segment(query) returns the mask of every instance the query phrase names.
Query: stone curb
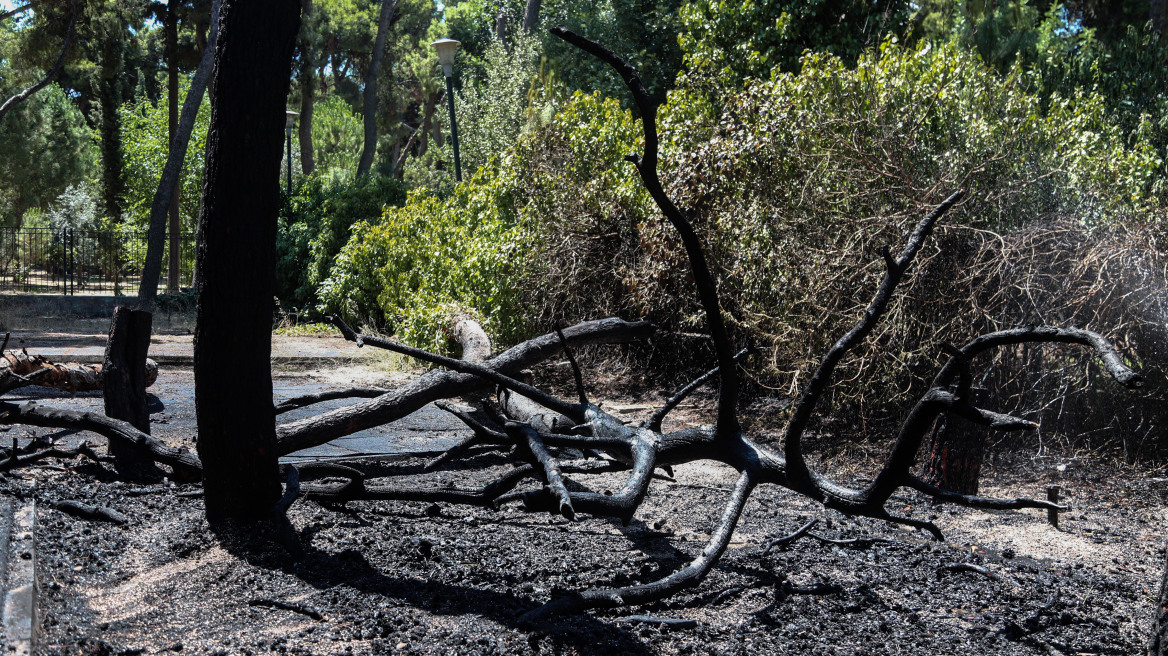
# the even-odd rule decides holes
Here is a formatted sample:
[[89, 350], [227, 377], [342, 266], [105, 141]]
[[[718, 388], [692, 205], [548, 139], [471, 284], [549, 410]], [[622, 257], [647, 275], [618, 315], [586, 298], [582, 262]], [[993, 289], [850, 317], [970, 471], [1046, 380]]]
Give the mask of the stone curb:
[[8, 568], [3, 604], [3, 625], [7, 653], [19, 656], [30, 656], [33, 651], [39, 628], [37, 605], [38, 585], [36, 571], [35, 531], [36, 527], [36, 507], [34, 501], [29, 501], [14, 512], [9, 529], [5, 534], [9, 541], [7, 551]]

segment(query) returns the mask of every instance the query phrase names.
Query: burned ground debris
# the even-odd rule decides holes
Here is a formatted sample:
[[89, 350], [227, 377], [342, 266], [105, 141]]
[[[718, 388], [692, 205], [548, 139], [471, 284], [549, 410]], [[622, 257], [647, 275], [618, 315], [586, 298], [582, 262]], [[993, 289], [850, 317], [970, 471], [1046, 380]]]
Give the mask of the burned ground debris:
[[[716, 423], [662, 431], [670, 407], [698, 387], [692, 384], [639, 424], [630, 424], [590, 400], [572, 350], [574, 344], [623, 341], [648, 336], [652, 326], [613, 319], [585, 323], [520, 344], [490, 359], [474, 328], [463, 326], [464, 358], [453, 359], [355, 331], [337, 318], [338, 329], [357, 345], [389, 349], [442, 366], [396, 391], [353, 389], [352, 397], [372, 397], [343, 409], [279, 426], [267, 444], [283, 455], [404, 416], [430, 402], [497, 386], [508, 392], [470, 408], [449, 407], [475, 434], [437, 463], [406, 462], [401, 473], [383, 465], [286, 468], [287, 494], [277, 505], [278, 514], [345, 517], [347, 502], [363, 502], [353, 529], [383, 523], [405, 503], [451, 503], [484, 508], [463, 514], [462, 526], [439, 537], [413, 536], [391, 554], [379, 545], [375, 564], [356, 547], [326, 553], [313, 546], [314, 534], [296, 537], [309, 548], [297, 557], [225, 543], [221, 548], [267, 570], [291, 591], [293, 578], [327, 590], [344, 585], [404, 601], [406, 606], [460, 614], [476, 609], [509, 629], [503, 639], [518, 639], [522, 632], [567, 622], [576, 631], [627, 643], [624, 630], [599, 623], [581, 611], [667, 603], [712, 576], [734, 580], [711, 596], [684, 596], [685, 603], [717, 605], [764, 588], [775, 591], [776, 603], [754, 617], [758, 627], [775, 628], [789, 608], [809, 609], [817, 597], [841, 596], [832, 613], [868, 612], [876, 632], [897, 634], [905, 624], [921, 622], [921, 605], [888, 598], [865, 581], [852, 586], [767, 571], [766, 562], [798, 553], [823, 561], [857, 546], [872, 563], [890, 553], [921, 566], [954, 590], [969, 586], [969, 573], [1002, 587], [982, 623], [1002, 625], [984, 638], [1060, 649], [1077, 647], [1052, 628], [1087, 623], [1076, 605], [1055, 595], [1036, 608], [1032, 598], [1018, 603], [1009, 581], [981, 562], [945, 562], [928, 542], [887, 537], [897, 524], [942, 539], [938, 523], [908, 511], [899, 495], [906, 487], [938, 500], [985, 509], [1018, 508], [1067, 509], [1051, 502], [1024, 498], [1002, 500], [945, 491], [918, 479], [910, 472], [936, 418], [948, 413], [995, 431], [1019, 431], [1035, 429], [1035, 423], [970, 404], [973, 360], [984, 353], [1021, 344], [1072, 343], [1092, 350], [1112, 377], [1129, 388], [1142, 382], [1104, 336], [1077, 328], [1037, 326], [991, 332], [958, 346], [944, 346], [941, 369], [904, 420], [894, 445], [870, 481], [839, 481], [809, 462], [802, 440], [840, 361], [871, 333], [938, 221], [961, 202], [961, 191], [949, 195], [915, 226], [897, 254], [884, 249], [885, 273], [861, 319], [830, 348], [792, 406], [779, 447], [747, 437], [742, 428], [738, 348], [726, 328], [717, 289], [698, 236], [658, 180], [655, 108], [634, 69], [608, 50], [559, 27], [552, 32], [613, 67], [627, 84], [643, 118], [644, 152], [627, 157], [684, 245], [716, 355], [715, 368], [700, 380], [717, 380]], [[735, 471], [716, 492], [688, 505], [687, 521], [721, 506], [720, 518], [703, 535], [701, 550], [643, 546], [646, 551], [673, 550], [670, 555], [625, 563], [609, 554], [588, 554], [584, 563], [572, 562], [572, 540], [546, 537], [564, 550], [538, 572], [474, 571], [474, 558], [505, 558], [498, 536], [456, 537], [482, 527], [479, 513], [493, 511], [551, 534], [573, 531], [579, 517], [611, 518], [634, 543], [650, 544], [661, 537], [638, 521], [647, 503], [659, 509], [669, 504], [650, 500], [661, 471], [711, 460]], [[785, 488], [800, 497], [796, 503], [836, 510], [860, 528], [885, 534], [829, 537], [810, 531], [810, 522], [792, 533], [776, 522], [755, 521], [752, 533], [786, 535], [758, 553], [728, 552], [749, 504], [762, 498], [774, 504], [777, 493], [763, 488]], [[203, 464], [191, 454], [166, 446], [125, 422], [68, 410], [4, 404], [6, 422], [91, 430], [149, 453], [152, 459], [189, 475], [203, 471]], [[562, 351], [573, 367], [577, 399], [564, 401], [518, 378], [521, 370]], [[264, 592], [247, 602], [258, 613], [285, 612], [322, 622], [330, 612]], [[354, 632], [369, 642], [400, 633], [412, 610], [384, 619], [375, 615]], [[395, 557], [408, 578], [434, 560], [453, 579], [419, 591], [393, 574]], [[425, 483], [431, 469], [453, 465], [474, 472], [463, 487]], [[609, 488], [598, 492], [572, 479], [578, 471], [593, 475], [610, 471]], [[446, 511], [405, 505], [407, 517], [435, 523]], [[1027, 585], [1046, 585], [1054, 573], [1041, 567], [1028, 576]], [[326, 511], [291, 505], [298, 492], [325, 505]], [[606, 584], [596, 588], [581, 566], [601, 566]], [[408, 473], [409, 481], [374, 484], [375, 474]], [[190, 500], [176, 522], [193, 531]], [[1001, 606], [1023, 619], [986, 618]], [[303, 407], [326, 396], [288, 401], [280, 407]], [[545, 602], [532, 608], [514, 589]], [[332, 606], [350, 611], [356, 602], [334, 599]], [[188, 535], [194, 553], [208, 545]], [[535, 488], [518, 489], [529, 477], [539, 481]], [[452, 584], [470, 578], [474, 592]], [[340, 532], [328, 531], [330, 541], [345, 541]], [[669, 631], [669, 617], [651, 630]]]

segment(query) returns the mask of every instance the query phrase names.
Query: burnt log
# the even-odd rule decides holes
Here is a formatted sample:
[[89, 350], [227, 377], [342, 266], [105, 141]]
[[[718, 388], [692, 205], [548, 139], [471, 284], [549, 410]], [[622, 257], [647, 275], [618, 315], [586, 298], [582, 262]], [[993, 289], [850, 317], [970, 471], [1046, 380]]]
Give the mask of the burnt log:
[[[102, 365], [89, 365], [72, 362], [58, 363], [49, 360], [43, 356], [29, 353], [25, 350], [19, 351], [5, 351], [0, 357], [0, 378], [5, 379], [15, 376], [32, 378], [23, 384], [49, 387], [73, 393], [84, 391], [101, 391], [104, 385]], [[147, 388], [157, 380], [158, 366], [156, 362], [146, 358], [144, 373], [144, 383]], [[22, 385], [14, 384], [7, 389], [13, 389]]]

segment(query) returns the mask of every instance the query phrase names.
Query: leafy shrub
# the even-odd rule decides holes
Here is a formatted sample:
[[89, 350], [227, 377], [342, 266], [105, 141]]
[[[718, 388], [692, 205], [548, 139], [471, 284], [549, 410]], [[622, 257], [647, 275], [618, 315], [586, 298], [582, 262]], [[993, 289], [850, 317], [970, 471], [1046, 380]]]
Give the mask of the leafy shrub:
[[[659, 111], [664, 183], [704, 238], [730, 323], [741, 342], [749, 339], [765, 348], [751, 375], [758, 385], [794, 393], [831, 342], [857, 319], [882, 274], [881, 246], [896, 246], [919, 217], [955, 189], [966, 189], [967, 198], [942, 226], [882, 326], [840, 371], [846, 383], [835, 393], [832, 410], [864, 422], [890, 417], [903, 410], [894, 403], [935, 366], [938, 341], [958, 341], [1001, 325], [1068, 321], [1105, 331], [1150, 307], [1110, 303], [1117, 313], [1068, 315], [1056, 295], [1071, 288], [1080, 299], [1099, 286], [1099, 266], [1047, 263], [1021, 245], [1038, 225], [1070, 225], [1083, 236], [1082, 258], [1106, 258], [1131, 230], [1161, 231], [1166, 213], [1158, 185], [1159, 158], [1152, 143], [1111, 123], [1105, 102], [1095, 94], [1041, 97], [1018, 67], [1002, 77], [957, 45], [905, 47], [891, 40], [858, 58], [854, 69], [830, 54], [805, 54], [801, 71], [753, 81], [737, 91], [690, 78]], [[433, 346], [441, 332], [441, 314], [452, 305], [482, 309], [497, 337], [546, 327], [547, 322], [615, 315], [652, 320], [664, 329], [651, 357], [655, 368], [703, 367], [704, 327], [680, 243], [648, 197], [624, 155], [639, 150], [640, 124], [614, 100], [578, 93], [549, 124], [518, 139], [515, 148], [445, 199], [423, 194], [360, 230], [341, 256], [322, 298], [327, 306], [378, 321], [418, 344]], [[1030, 307], [1010, 292], [1011, 284], [1034, 293]], [[1049, 279], [1039, 275], [1046, 264], [1066, 272]], [[1003, 269], [1001, 253], [1021, 262]], [[1015, 244], [995, 252], [993, 243]]]
[[316, 289], [328, 276], [336, 256], [350, 236], [350, 228], [354, 223], [378, 217], [386, 206], [398, 206], [405, 202], [405, 185], [400, 181], [385, 177], [370, 175], [355, 179], [337, 178], [326, 180], [316, 176], [301, 179], [293, 195], [283, 207], [278, 222], [277, 255], [277, 295], [287, 307], [311, 308], [316, 302]]
[[352, 237], [339, 254], [331, 274], [320, 289], [321, 311], [340, 313], [347, 318], [391, 331], [410, 342], [432, 348], [445, 349], [447, 320], [460, 310], [476, 313], [487, 330], [500, 339], [514, 339], [522, 325], [515, 290], [509, 285], [527, 240], [505, 195], [495, 193], [507, 183], [496, 178], [496, 184], [481, 184], [487, 176], [498, 171], [484, 169], [471, 183], [457, 187], [452, 197], [442, 200], [425, 191], [413, 192], [404, 208], [387, 208], [378, 223], [355, 223]]
[[[168, 112], [168, 101], [165, 93], [156, 105], [145, 99], [122, 106], [118, 113], [122, 122], [125, 190], [123, 198], [124, 218], [140, 230], [148, 229], [151, 206], [169, 153]], [[191, 135], [179, 180], [179, 207], [180, 223], [183, 232], [194, 232], [200, 206], [205, 160], [206, 138], [210, 121], [210, 101], [204, 96]], [[183, 81], [180, 87], [179, 106], [185, 101], [190, 81]]]
[[337, 172], [352, 172], [356, 170], [363, 144], [363, 131], [362, 118], [354, 112], [347, 101], [336, 95], [329, 95], [314, 105], [312, 116], [312, 139], [315, 163], [318, 170], [327, 175], [333, 175]]

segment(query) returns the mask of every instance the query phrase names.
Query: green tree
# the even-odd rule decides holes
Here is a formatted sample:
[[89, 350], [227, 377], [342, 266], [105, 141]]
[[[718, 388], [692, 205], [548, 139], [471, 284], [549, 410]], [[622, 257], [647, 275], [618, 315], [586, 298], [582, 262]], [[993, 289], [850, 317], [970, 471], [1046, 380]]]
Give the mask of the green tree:
[[[136, 229], [145, 230], [149, 225], [151, 207], [169, 151], [168, 124], [169, 112], [168, 101], [165, 96], [156, 106], [145, 99], [123, 105], [119, 113], [125, 137], [125, 169], [124, 216]], [[210, 117], [210, 103], [205, 97], [200, 107], [182, 167], [179, 190], [181, 227], [185, 231], [193, 230], [197, 219], [205, 164], [204, 154]], [[180, 89], [180, 103], [185, 101], [190, 83], [184, 83]]]
[[[97, 155], [93, 137], [80, 112], [63, 89], [53, 83], [35, 96], [16, 106], [6, 117], [0, 133], [0, 223], [7, 226], [19, 226], [26, 212], [35, 209], [45, 210], [70, 184], [80, 184], [96, 173]], [[0, 62], [0, 96], [5, 92], [5, 65]]]

